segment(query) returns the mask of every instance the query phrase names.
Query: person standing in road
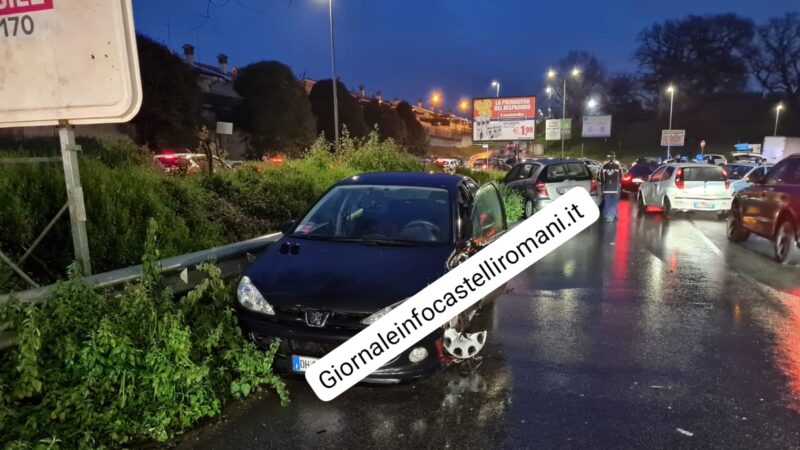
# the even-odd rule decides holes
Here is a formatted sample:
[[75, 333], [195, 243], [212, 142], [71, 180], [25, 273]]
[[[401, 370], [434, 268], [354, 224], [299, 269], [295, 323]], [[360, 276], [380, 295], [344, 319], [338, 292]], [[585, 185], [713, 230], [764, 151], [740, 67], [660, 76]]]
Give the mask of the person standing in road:
[[607, 156], [607, 160], [602, 167], [600, 173], [600, 181], [603, 197], [603, 215], [605, 222], [611, 222], [616, 220], [617, 212], [617, 208], [620, 196], [621, 188], [621, 168], [619, 162], [615, 159], [615, 155], [613, 152]]

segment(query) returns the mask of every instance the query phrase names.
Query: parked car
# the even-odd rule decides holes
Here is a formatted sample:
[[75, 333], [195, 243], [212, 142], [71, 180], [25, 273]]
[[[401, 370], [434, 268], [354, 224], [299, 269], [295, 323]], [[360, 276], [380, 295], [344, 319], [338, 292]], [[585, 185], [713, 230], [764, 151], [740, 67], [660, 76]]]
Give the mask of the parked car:
[[661, 159], [661, 158], [658, 157], [644, 156], [636, 159], [633, 163], [631, 167], [635, 166], [635, 165], [644, 163], [651, 164], [659, 164]]
[[675, 211], [716, 211], [721, 218], [730, 210], [732, 195], [729, 182], [722, 167], [701, 163], [670, 163], [659, 167], [640, 186], [637, 197], [638, 211], [640, 215], [646, 213], [648, 205], [662, 208], [664, 216], [670, 217]]
[[746, 241], [751, 233], [761, 236], [772, 241], [774, 257], [777, 261], [783, 264], [797, 258], [800, 253], [800, 183], [800, 154], [795, 154], [779, 162], [763, 177], [751, 176], [752, 185], [738, 192], [734, 197], [728, 222], [728, 239], [734, 242]]
[[761, 154], [757, 153], [749, 152], [733, 152], [732, 157], [733, 163], [753, 163], [760, 164], [766, 162], [766, 158], [764, 158]]
[[[166, 151], [153, 157], [154, 163], [157, 168], [167, 173], [198, 173], [207, 169], [206, 155], [198, 153], [177, 153]], [[228, 163], [220, 158], [213, 156], [213, 168], [216, 170], [228, 170], [232, 168]]]
[[728, 163], [727, 159], [725, 156], [717, 154], [707, 154], [703, 155], [703, 161], [704, 161], [710, 164], [717, 165], [724, 165]]
[[485, 171], [489, 169], [489, 164], [487, 159], [478, 159], [473, 162], [473, 165], [471, 169], [475, 171], [481, 171], [481, 172]]
[[735, 163], [723, 166], [727, 175], [732, 187], [734, 193], [738, 192], [743, 189], [752, 185], [751, 179], [755, 177], [759, 178], [765, 176], [768, 171], [774, 164], [767, 164], [761, 165], [753, 163]]
[[[280, 346], [275, 364], [281, 371], [301, 373], [310, 365], [440, 277], [482, 247], [492, 242], [508, 229], [502, 198], [494, 183], [480, 187], [467, 177], [437, 173], [413, 173], [376, 173], [353, 176], [336, 184], [316, 203], [300, 221], [283, 224], [284, 236], [246, 270], [237, 289], [238, 323], [247, 337], [264, 349], [280, 338]], [[488, 332], [481, 322], [487, 315], [482, 308], [503, 291], [499, 289], [368, 377], [366, 381], [388, 383], [422, 377], [455, 360], [473, 358], [483, 346]]]
[[643, 163], [638, 163], [632, 166], [628, 172], [622, 177], [621, 184], [623, 193], [635, 193], [639, 190], [640, 186], [659, 166], [659, 164], [642, 162]]
[[582, 187], [589, 191], [595, 201], [599, 206], [601, 199], [597, 187], [597, 181], [584, 161], [573, 159], [550, 159], [546, 160], [538, 160], [518, 164], [508, 172], [503, 181], [508, 188], [519, 192], [524, 197], [524, 217], [529, 217], [549, 204], [570, 189], [577, 187]]
[[489, 161], [489, 168], [493, 170], [506, 171], [510, 169], [511, 169], [511, 165], [507, 164], [508, 163], [504, 160], [499, 158], [494, 158]]

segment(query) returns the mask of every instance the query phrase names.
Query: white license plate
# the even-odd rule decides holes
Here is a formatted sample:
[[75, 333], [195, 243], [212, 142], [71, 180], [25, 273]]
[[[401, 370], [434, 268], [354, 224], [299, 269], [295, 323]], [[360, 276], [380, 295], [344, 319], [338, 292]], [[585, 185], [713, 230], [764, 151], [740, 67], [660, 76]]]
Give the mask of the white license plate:
[[693, 205], [694, 208], [702, 208], [715, 209], [716, 204], [709, 202], [694, 202]]
[[319, 359], [305, 356], [293, 355], [292, 358], [292, 371], [300, 373], [304, 372]]

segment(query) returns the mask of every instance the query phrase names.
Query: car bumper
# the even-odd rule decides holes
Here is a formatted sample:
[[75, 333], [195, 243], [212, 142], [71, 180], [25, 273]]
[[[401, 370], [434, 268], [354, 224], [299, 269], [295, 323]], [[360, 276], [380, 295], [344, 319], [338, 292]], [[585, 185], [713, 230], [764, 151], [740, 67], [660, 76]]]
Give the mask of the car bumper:
[[731, 206], [732, 200], [731, 198], [676, 198], [670, 199], [672, 209], [679, 210], [706, 211], [729, 211]]
[[[245, 337], [263, 349], [268, 348], [276, 339], [280, 339], [280, 345], [274, 361], [274, 366], [279, 372], [298, 374], [292, 367], [292, 359], [293, 355], [317, 358], [321, 358], [356, 334], [359, 330], [348, 330], [329, 328], [316, 328], [285, 324], [271, 320], [262, 315], [236, 308], [239, 325]], [[430, 375], [449, 363], [450, 359], [445, 356], [441, 344], [441, 332], [437, 330], [406, 350], [399, 356], [380, 368], [363, 380], [368, 383], [389, 384], [422, 378]], [[409, 352], [421, 346], [427, 350], [428, 356], [417, 364], [409, 361]]]
[[[550, 199], [537, 199], [533, 201], [534, 207], [534, 211], [537, 212], [545, 208], [551, 204], [554, 201]], [[602, 202], [602, 196], [595, 194], [591, 194], [591, 197], [595, 204], [599, 206]]]

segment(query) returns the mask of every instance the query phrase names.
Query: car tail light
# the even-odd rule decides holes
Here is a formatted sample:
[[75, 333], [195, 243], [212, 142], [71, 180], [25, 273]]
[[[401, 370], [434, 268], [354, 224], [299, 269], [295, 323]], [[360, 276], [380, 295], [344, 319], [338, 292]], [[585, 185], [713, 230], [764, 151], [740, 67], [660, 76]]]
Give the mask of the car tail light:
[[535, 186], [538, 194], [544, 197], [549, 197], [549, 193], [545, 184], [543, 181], [540, 180], [536, 182]]
[[487, 170], [488, 168], [488, 164], [485, 164], [480, 167], [484, 170]]
[[675, 184], [678, 189], [684, 189], [684, 179], [683, 177], [684, 173], [683, 168], [678, 168], [676, 172], [675, 179]]
[[597, 181], [593, 178], [592, 177], [591, 184], [590, 193], [596, 193], [597, 191]]
[[632, 179], [632, 175], [629, 173], [623, 176], [623, 181], [630, 181]]

